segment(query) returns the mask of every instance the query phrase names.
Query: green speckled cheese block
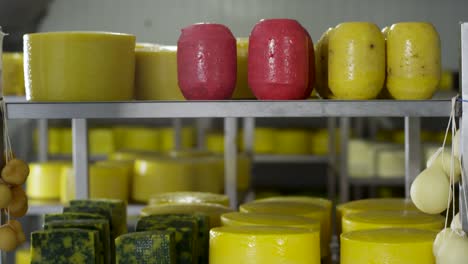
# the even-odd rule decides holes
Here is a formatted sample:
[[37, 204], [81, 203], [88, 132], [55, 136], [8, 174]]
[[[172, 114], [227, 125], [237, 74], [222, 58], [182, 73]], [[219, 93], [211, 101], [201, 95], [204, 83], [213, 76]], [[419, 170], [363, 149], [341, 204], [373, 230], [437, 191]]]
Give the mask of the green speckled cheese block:
[[208, 263], [209, 253], [208, 254], [209, 244], [209, 215], [198, 214], [172, 214], [152, 215], [141, 218], [138, 222], [141, 228], [145, 228], [145, 226], [151, 226], [151, 223], [155, 221], [158, 222], [166, 222], [171, 219], [192, 219], [196, 220], [198, 227], [198, 253], [199, 263]]
[[99, 243], [99, 236], [98, 231], [79, 229], [56, 229], [52, 230], [42, 230], [31, 233], [31, 264], [100, 264], [98, 260], [99, 253], [97, 247]]
[[70, 201], [70, 207], [98, 207], [110, 210], [112, 224], [110, 224], [114, 226], [113, 235], [114, 239], [119, 236], [123, 234], [127, 233], [127, 205], [125, 201], [113, 199], [93, 199], [91, 200], [74, 200]]
[[53, 221], [73, 220], [86, 219], [96, 219], [107, 220], [107, 218], [103, 216], [98, 214], [86, 213], [54, 213], [52, 214], [45, 214], [44, 217], [44, 222], [45, 224], [50, 222]]
[[147, 231], [145, 232], [139, 232], [131, 233], [120, 236], [115, 240], [116, 250], [116, 264], [176, 264], [175, 233], [171, 231]]
[[110, 264], [112, 259], [111, 244], [110, 235], [109, 224], [107, 220], [90, 219], [81, 219], [77, 220], [73, 220], [53, 221], [44, 224], [44, 229], [47, 230], [52, 229], [75, 228], [91, 230], [95, 230], [99, 232], [101, 244], [100, 249], [101, 254], [103, 263]]
[[198, 250], [197, 245], [198, 239], [198, 225], [196, 219], [190, 219], [172, 218], [168, 217], [160, 220], [152, 220], [138, 221], [136, 230], [139, 231], [166, 230], [175, 232], [176, 250], [176, 256], [178, 264], [198, 264]]

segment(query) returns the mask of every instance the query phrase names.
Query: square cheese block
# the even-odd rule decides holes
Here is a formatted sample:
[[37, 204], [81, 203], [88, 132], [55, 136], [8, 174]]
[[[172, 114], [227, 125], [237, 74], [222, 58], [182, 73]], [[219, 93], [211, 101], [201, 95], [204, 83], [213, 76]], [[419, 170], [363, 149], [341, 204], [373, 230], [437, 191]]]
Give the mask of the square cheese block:
[[130, 233], [120, 236], [115, 240], [116, 250], [116, 264], [176, 264], [175, 233], [171, 231], [148, 231], [144, 232], [136, 232]]

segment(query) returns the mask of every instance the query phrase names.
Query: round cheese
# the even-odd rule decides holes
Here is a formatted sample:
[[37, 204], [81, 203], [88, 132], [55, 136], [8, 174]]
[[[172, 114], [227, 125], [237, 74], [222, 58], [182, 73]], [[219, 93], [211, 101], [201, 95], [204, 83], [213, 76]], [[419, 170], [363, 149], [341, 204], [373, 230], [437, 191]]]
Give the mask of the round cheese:
[[286, 215], [273, 214], [253, 213], [248, 213], [233, 212], [221, 215], [221, 221], [224, 226], [279, 226], [290, 227], [303, 228], [320, 232], [320, 222], [312, 219], [300, 216]]
[[133, 151], [158, 151], [160, 147], [160, 140], [158, 132], [155, 128], [139, 127], [114, 127], [115, 145], [118, 150]]
[[26, 191], [29, 198], [34, 199], [60, 199], [60, 180], [63, 169], [67, 166], [71, 166], [71, 164], [67, 162], [46, 162], [44, 163], [33, 163], [29, 164], [30, 172], [28, 178], [26, 182]]
[[[166, 127], [168, 128], [161, 128], [159, 129], [160, 135], [159, 134], [161, 144], [160, 149], [161, 151], [165, 152], [173, 150], [175, 146], [174, 145], [175, 130], [171, 127]], [[194, 127], [184, 127], [181, 131], [181, 147], [184, 149], [188, 149], [194, 146], [195, 144], [195, 136], [194, 138], [195, 132], [193, 128]]]
[[231, 226], [227, 227], [214, 228], [210, 232], [210, 264], [227, 264], [250, 263], [257, 263], [280, 264], [284, 263], [305, 264], [320, 264], [319, 236], [318, 232], [300, 228], [284, 227], [247, 227]]
[[343, 233], [360, 230], [371, 229], [396, 228], [410, 228], [434, 230], [438, 231], [443, 228], [445, 220], [441, 215], [430, 215], [415, 211], [364, 211], [362, 212], [354, 213], [343, 216], [342, 223], [342, 227]]
[[149, 205], [174, 204], [181, 204], [202, 203], [208, 203], [219, 204], [225, 206], [229, 206], [229, 198], [225, 195], [212, 193], [202, 192], [169, 192], [167, 193], [163, 193], [154, 195], [153, 194], [149, 200]]
[[280, 129], [275, 132], [274, 141], [274, 153], [279, 154], [298, 154], [296, 155], [307, 154], [309, 151], [309, 135], [307, 130], [299, 129]]
[[390, 228], [386, 229], [363, 230], [345, 233], [341, 234], [341, 264], [373, 264], [377, 263], [400, 264], [429, 263], [436, 263], [432, 251], [432, 245], [437, 233], [434, 231], [414, 229], [408, 229]]

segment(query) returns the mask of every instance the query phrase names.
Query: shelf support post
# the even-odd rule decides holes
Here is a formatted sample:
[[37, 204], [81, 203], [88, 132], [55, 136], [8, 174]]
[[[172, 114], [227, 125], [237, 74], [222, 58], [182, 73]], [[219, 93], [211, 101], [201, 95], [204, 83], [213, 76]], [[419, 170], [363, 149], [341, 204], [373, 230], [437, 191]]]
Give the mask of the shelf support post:
[[181, 150], [182, 148], [182, 126], [183, 128], [182, 119], [180, 118], [174, 118], [173, 120], [174, 138], [173, 136], [174, 144], [174, 149], [177, 150]]
[[224, 167], [225, 179], [224, 184], [225, 194], [229, 197], [230, 201], [230, 205], [232, 209], [236, 209], [238, 204], [237, 183], [237, 119], [233, 117], [224, 118], [224, 130], [225, 134], [224, 139]]
[[48, 133], [48, 120], [46, 119], [39, 119], [37, 123], [38, 123], [38, 159], [40, 162], [44, 162], [48, 160], [48, 140], [49, 142]]
[[350, 135], [350, 117], [340, 117], [340, 130], [341, 135], [340, 140], [340, 186], [339, 184], [341, 202], [346, 202], [350, 200], [349, 193], [349, 183], [348, 160], [348, 146]]
[[[463, 230], [468, 233], [468, 203], [467, 205], [468, 198], [464, 194], [468, 192], [468, 120], [468, 114], [462, 114], [460, 125], [460, 133], [461, 131], [460, 140], [460, 150], [463, 174], [462, 175], [464, 176], [460, 184], [460, 207], [460, 214], [462, 225]], [[468, 23], [461, 23], [461, 60], [460, 79], [462, 99], [467, 100], [468, 98]], [[468, 113], [468, 102], [462, 102], [462, 113]]]
[[72, 119], [73, 146], [73, 161], [74, 171], [75, 189], [75, 193], [76, 199], [89, 199], [89, 182], [88, 149], [88, 136], [87, 119]]
[[420, 133], [421, 121], [419, 117], [411, 117], [407, 116], [404, 118], [405, 128], [405, 197], [410, 199], [410, 191], [411, 185], [421, 170], [421, 148]]

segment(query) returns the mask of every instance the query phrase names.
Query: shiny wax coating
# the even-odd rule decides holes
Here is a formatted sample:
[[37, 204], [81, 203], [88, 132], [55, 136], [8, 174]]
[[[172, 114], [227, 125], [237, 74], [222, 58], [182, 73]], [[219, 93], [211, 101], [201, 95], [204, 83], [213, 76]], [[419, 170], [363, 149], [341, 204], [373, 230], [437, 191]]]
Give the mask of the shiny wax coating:
[[237, 62], [236, 49], [236, 41], [230, 30], [225, 25], [215, 24], [203, 23], [201, 24], [196, 24], [183, 28], [181, 35], [178, 41], [177, 62], [178, 83], [185, 98], [189, 100], [217, 100], [230, 99], [234, 91], [236, 83]]
[[383, 35], [375, 24], [366, 22], [350, 22], [340, 24], [330, 33], [328, 45], [328, 79], [330, 90], [334, 94], [336, 99], [373, 99], [378, 95], [384, 84], [385, 76], [385, 43]]
[[310, 47], [312, 44], [311, 40], [306, 31], [296, 20], [288, 19], [265, 19], [256, 24], [251, 33], [249, 40], [248, 75], [248, 83], [257, 99], [270, 100], [304, 99], [309, 97], [310, 93], [310, 68], [313, 64], [310, 65], [310, 58], [309, 53], [314, 51]]
[[396, 99], [408, 100], [427, 99], [431, 98], [433, 94], [436, 90], [441, 76], [441, 60], [440, 41], [439, 36], [434, 26], [429, 23], [409, 22], [405, 23], [399, 23], [392, 25], [387, 34], [387, 88], [392, 97]]

